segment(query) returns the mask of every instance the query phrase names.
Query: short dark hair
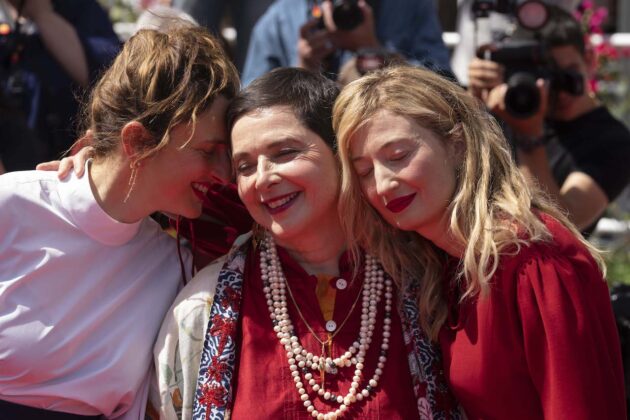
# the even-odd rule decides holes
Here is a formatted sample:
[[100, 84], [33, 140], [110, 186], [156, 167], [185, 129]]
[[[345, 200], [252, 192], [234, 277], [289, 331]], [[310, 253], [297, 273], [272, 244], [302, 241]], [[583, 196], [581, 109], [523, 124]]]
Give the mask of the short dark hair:
[[551, 5], [547, 5], [550, 15], [549, 20], [541, 32], [541, 39], [550, 48], [566, 46], [572, 46], [576, 48], [583, 56], [585, 52], [585, 45], [584, 34], [580, 24], [575, 17], [565, 10], [557, 6]]
[[323, 75], [299, 68], [277, 68], [257, 78], [236, 96], [231, 103], [227, 112], [227, 123], [230, 134], [237, 119], [252, 112], [277, 106], [286, 106], [290, 108], [301, 123], [322, 138], [327, 145], [336, 151], [336, 139], [332, 124], [332, 109], [339, 92], [337, 84]]

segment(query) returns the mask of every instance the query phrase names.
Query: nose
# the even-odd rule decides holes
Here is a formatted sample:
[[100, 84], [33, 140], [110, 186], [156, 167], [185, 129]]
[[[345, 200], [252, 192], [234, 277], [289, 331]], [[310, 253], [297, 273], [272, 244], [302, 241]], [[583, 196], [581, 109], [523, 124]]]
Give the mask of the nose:
[[393, 171], [381, 164], [375, 164], [374, 169], [374, 174], [376, 191], [379, 196], [385, 196], [391, 191], [398, 187], [398, 182]]
[[267, 189], [273, 185], [278, 182], [279, 177], [274, 169], [273, 163], [268, 161], [265, 157], [261, 156], [257, 161], [255, 185], [256, 189]]

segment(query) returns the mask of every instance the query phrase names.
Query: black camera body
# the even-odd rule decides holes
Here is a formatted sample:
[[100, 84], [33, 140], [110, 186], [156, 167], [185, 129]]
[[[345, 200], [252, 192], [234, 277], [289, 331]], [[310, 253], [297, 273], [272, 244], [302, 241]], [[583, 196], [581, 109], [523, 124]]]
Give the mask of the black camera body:
[[[337, 29], [349, 31], [354, 29], [362, 23], [364, 19], [362, 12], [358, 6], [358, 0], [333, 0], [332, 2], [333, 8], [332, 17]], [[323, 17], [319, 16], [318, 28], [325, 28]]]
[[512, 115], [518, 118], [526, 118], [536, 113], [540, 106], [540, 93], [535, 81], [540, 78], [548, 80], [551, 97], [559, 92], [565, 92], [575, 96], [583, 95], [584, 91], [584, 82], [583, 77], [580, 73], [569, 70], [564, 70], [557, 68], [546, 46], [542, 42], [531, 40], [511, 40], [504, 43], [496, 45], [485, 53], [482, 57], [504, 65], [505, 69], [505, 77], [508, 87], [505, 97], [506, 110]]
[[358, 6], [358, 0], [333, 0], [333, 20], [337, 28], [341, 30], [351, 30], [360, 25], [363, 21], [363, 15]]

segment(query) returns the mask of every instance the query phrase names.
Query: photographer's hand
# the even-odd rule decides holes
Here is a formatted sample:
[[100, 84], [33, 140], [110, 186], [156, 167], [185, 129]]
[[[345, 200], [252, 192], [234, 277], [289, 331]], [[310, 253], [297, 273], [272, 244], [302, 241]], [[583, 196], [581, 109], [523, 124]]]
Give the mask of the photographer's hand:
[[488, 60], [475, 58], [469, 63], [468, 72], [469, 81], [468, 88], [471, 93], [488, 105], [487, 98], [490, 91], [504, 82], [504, 68], [501, 64]]
[[547, 112], [548, 94], [548, 87], [543, 79], [538, 79], [536, 83], [540, 94], [540, 104], [539, 108], [535, 114], [526, 118], [518, 118], [513, 116], [506, 110], [505, 99], [505, 95], [507, 91], [507, 84], [503, 83], [490, 90], [485, 99], [486, 105], [494, 115], [504, 121], [509, 125], [516, 135], [524, 136], [532, 138], [539, 138], [543, 135], [544, 129], [544, 119]]
[[322, 4], [322, 11], [325, 25], [329, 32], [336, 47], [342, 49], [352, 51], [356, 51], [363, 48], [379, 48], [381, 45], [376, 35], [375, 28], [375, 22], [372, 8], [363, 0], [359, 0], [357, 4], [363, 15], [363, 22], [350, 31], [337, 29], [333, 19], [333, 6], [331, 1], [324, 1]]
[[300, 28], [300, 36], [297, 47], [298, 59], [298, 67], [317, 71], [321, 69], [324, 59], [336, 49], [333, 43], [329, 32], [325, 29], [318, 28], [318, 21], [315, 19], [311, 19]]

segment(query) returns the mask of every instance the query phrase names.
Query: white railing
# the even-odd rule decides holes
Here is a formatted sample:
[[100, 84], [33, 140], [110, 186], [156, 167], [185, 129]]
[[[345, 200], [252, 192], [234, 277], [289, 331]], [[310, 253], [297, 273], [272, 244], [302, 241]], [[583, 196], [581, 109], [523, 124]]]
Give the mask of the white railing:
[[[591, 38], [593, 44], [598, 45], [602, 43], [606, 39], [608, 39], [612, 46], [620, 48], [626, 48], [630, 47], [630, 33], [613, 33], [615, 34], [603, 35], [603, 36], [598, 34], [592, 35]], [[444, 43], [450, 48], [454, 48], [460, 41], [460, 34], [456, 32], [444, 32], [442, 36]]]

